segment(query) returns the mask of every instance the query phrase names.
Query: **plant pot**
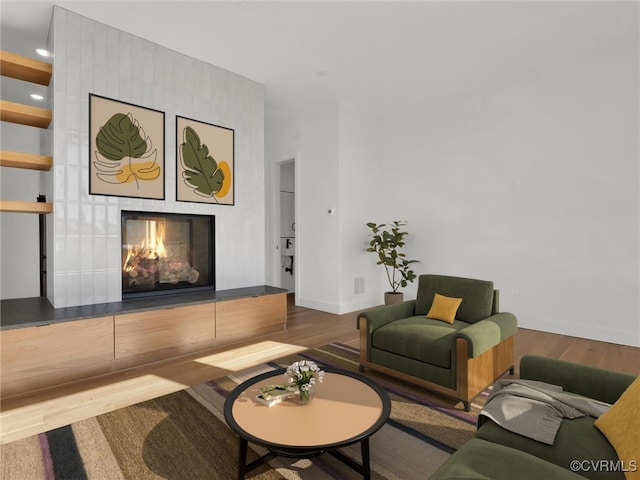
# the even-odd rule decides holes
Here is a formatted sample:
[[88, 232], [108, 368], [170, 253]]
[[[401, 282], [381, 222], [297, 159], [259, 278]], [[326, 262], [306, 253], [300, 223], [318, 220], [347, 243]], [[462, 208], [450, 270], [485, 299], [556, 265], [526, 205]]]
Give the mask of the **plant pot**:
[[389, 305], [403, 302], [403, 293], [401, 292], [385, 292], [385, 305]]

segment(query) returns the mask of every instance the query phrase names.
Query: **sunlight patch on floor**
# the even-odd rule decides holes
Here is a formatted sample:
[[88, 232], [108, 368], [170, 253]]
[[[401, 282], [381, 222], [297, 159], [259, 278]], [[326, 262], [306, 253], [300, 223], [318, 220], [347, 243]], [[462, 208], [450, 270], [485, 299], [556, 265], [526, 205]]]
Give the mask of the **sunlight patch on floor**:
[[228, 371], [238, 371], [288, 355], [296, 354], [308, 349], [308, 347], [280, 342], [274, 341], [264, 341], [241, 347], [240, 347], [199, 358], [194, 361], [212, 367], [224, 369]]

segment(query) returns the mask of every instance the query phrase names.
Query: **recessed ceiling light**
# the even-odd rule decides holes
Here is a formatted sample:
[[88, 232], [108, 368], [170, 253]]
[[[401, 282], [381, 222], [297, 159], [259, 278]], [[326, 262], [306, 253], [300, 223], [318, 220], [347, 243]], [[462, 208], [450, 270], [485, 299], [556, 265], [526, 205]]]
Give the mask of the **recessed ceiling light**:
[[39, 101], [44, 100], [44, 96], [43, 96], [39, 94], [35, 94], [35, 93], [30, 95], [32, 99], [37, 100]]
[[40, 55], [44, 57], [48, 57], [50, 56], [50, 52], [47, 50], [43, 48], [39, 48], [35, 51]]

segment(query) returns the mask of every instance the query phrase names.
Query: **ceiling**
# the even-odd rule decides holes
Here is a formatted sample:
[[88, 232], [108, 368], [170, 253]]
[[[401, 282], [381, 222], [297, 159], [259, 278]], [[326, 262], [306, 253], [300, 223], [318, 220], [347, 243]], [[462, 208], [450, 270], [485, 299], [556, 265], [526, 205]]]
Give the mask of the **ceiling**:
[[[265, 84], [267, 108], [316, 108], [348, 101], [378, 111], [423, 105], [433, 100], [505, 84], [588, 55], [595, 59], [623, 49], [638, 49], [639, 2], [583, 1], [466, 1], [333, 1], [268, 2], [264, 1], [60, 1], [54, 2], [67, 9]], [[24, 49], [23, 54], [32, 55], [34, 46], [45, 44], [54, 1], [2, 0], [0, 6], [3, 49]]]

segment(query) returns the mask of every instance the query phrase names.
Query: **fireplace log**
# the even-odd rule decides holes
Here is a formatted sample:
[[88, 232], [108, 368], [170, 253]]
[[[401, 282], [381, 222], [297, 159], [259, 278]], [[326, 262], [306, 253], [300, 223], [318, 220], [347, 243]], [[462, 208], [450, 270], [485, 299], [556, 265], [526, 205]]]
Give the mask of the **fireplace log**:
[[173, 256], [164, 258], [160, 258], [158, 263], [159, 279], [159, 283], [168, 283], [175, 284], [181, 282], [185, 282], [194, 283], [198, 280], [199, 272], [191, 267], [190, 263], [184, 258], [175, 255]]
[[[136, 266], [123, 274], [125, 283], [130, 287], [135, 286], [143, 286], [147, 287], [152, 286], [156, 281], [156, 277], [153, 273], [137, 264]], [[128, 265], [130, 266], [130, 261]]]
[[129, 258], [126, 263], [123, 274], [123, 283], [131, 287], [152, 287], [157, 282], [175, 284], [182, 282], [186, 282], [194, 284], [199, 280], [199, 272], [191, 267], [190, 263], [186, 259], [176, 255], [169, 257], [153, 257], [148, 249], [143, 248], [138, 252]]

